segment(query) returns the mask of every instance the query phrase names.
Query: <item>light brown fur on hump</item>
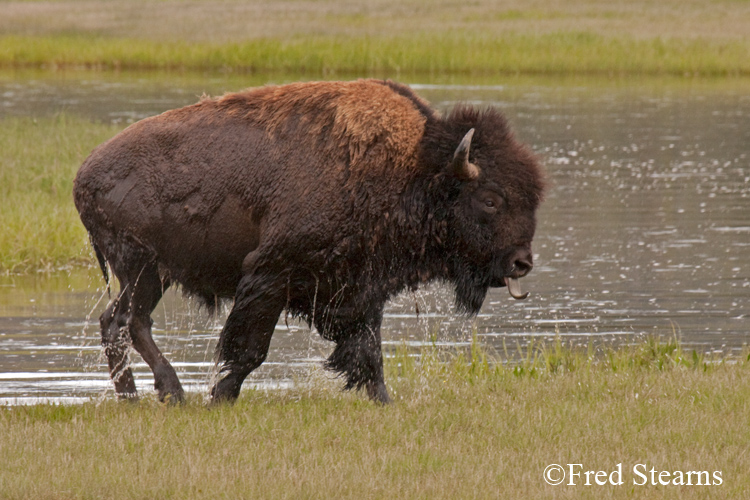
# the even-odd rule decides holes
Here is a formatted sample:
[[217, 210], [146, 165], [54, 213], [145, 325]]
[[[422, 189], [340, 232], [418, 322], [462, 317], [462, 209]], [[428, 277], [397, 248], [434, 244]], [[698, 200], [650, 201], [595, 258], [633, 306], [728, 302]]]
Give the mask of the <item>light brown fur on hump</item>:
[[372, 80], [360, 80], [352, 82], [310, 82], [260, 88], [223, 96], [215, 103], [230, 114], [241, 113], [245, 119], [265, 129], [272, 138], [279, 139], [288, 131], [296, 135], [292, 138], [298, 147], [320, 147], [320, 138], [325, 137], [325, 151], [345, 160], [353, 177], [373, 175], [402, 175], [414, 169], [418, 144], [423, 136], [426, 119], [410, 99], [399, 94], [383, 83]]

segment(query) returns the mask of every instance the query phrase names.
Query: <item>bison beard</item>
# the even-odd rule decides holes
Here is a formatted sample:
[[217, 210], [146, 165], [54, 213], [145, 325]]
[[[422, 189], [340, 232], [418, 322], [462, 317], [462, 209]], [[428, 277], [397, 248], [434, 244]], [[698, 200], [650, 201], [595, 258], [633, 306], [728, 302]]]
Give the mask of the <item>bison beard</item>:
[[[480, 275], [474, 269], [466, 269], [461, 278], [454, 282], [455, 296], [455, 303], [456, 307], [461, 314], [474, 315], [478, 314], [485, 299], [489, 286], [485, 275]], [[471, 266], [465, 265], [466, 268]]]
[[514, 298], [524, 298], [516, 281], [531, 270], [531, 246], [543, 190], [542, 174], [534, 156], [515, 139], [499, 111], [459, 106], [443, 117], [405, 86], [388, 81], [362, 80], [354, 82], [316, 82], [264, 87], [201, 102], [138, 122], [94, 150], [83, 164], [75, 180], [74, 199], [106, 278], [107, 263], [120, 283], [120, 291], [101, 316], [102, 340], [117, 395], [124, 398], [136, 397], [135, 383], [128, 362], [128, 348], [134, 348], [152, 368], [160, 400], [180, 401], [184, 393], [175, 371], [152, 340], [150, 315], [168, 287], [178, 285], [210, 306], [233, 298], [233, 304], [216, 348], [221, 377], [211, 391], [214, 402], [237, 399], [244, 379], [265, 360], [276, 323], [283, 310], [314, 325], [323, 337], [337, 343], [325, 366], [345, 376], [345, 389], [365, 389], [371, 400], [389, 402], [383, 374], [380, 330], [385, 302], [396, 293], [436, 280], [454, 285], [457, 310], [467, 314], [477, 314], [490, 287], [507, 286]]

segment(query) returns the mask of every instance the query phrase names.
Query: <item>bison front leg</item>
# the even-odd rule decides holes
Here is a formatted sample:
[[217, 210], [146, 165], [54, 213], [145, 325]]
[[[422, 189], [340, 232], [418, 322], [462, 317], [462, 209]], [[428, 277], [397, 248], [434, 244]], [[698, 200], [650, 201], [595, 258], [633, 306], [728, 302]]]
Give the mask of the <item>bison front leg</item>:
[[234, 304], [221, 333], [217, 350], [217, 362], [220, 367], [219, 380], [211, 390], [212, 402], [228, 401], [232, 402], [238, 398], [242, 384], [247, 376], [265, 361], [273, 333], [280, 314], [286, 302], [283, 285], [278, 285], [275, 280], [253, 275], [243, 277], [239, 285]]
[[387, 404], [391, 401], [384, 382], [383, 362], [381, 344], [380, 326], [382, 319], [382, 309], [376, 313], [371, 314], [368, 318], [359, 320], [334, 320], [326, 329], [331, 333], [336, 342], [336, 347], [324, 366], [329, 369], [339, 373], [346, 377], [345, 389], [365, 389], [370, 399], [381, 404]]

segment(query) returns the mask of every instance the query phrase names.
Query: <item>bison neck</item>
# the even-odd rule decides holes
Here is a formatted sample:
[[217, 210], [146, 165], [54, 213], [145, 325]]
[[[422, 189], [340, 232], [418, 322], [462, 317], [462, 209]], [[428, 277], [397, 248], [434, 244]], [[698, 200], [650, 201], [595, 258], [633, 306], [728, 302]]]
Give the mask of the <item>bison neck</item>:
[[381, 211], [379, 217], [370, 217], [360, 223], [359, 242], [345, 260], [345, 265], [353, 272], [351, 277], [356, 283], [355, 288], [362, 288], [366, 296], [371, 292], [384, 300], [406, 288], [415, 289], [420, 285], [435, 280], [450, 280], [451, 264], [447, 245], [450, 208], [450, 200], [443, 187], [444, 178], [417, 179], [405, 189], [395, 202]]

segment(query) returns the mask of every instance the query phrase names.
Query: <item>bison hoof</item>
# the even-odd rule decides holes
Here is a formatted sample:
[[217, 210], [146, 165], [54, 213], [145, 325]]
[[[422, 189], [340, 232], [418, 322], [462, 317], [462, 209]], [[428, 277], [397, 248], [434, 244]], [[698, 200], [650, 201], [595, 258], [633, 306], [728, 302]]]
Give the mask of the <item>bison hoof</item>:
[[227, 395], [223, 394], [216, 395], [215, 391], [211, 391], [209, 405], [210, 407], [218, 406], [226, 404], [227, 405], [231, 405], [235, 402], [237, 398], [233, 398]]
[[377, 403], [384, 405], [391, 403], [391, 399], [389, 395], [385, 386], [384, 382], [380, 381], [381, 382], [371, 382], [366, 384], [366, 388], [368, 396], [371, 400]]
[[184, 392], [181, 390], [174, 392], [167, 392], [163, 394], [159, 393], [159, 400], [164, 403], [172, 405], [173, 404], [180, 404], [184, 402]]
[[212, 389], [210, 393], [211, 399], [211, 406], [224, 403], [233, 403], [238, 399], [241, 385], [234, 382], [227, 377], [219, 381]]
[[175, 404], [184, 402], [184, 391], [179, 381], [174, 376], [174, 380], [160, 380], [154, 384], [158, 394], [159, 400], [164, 403], [171, 404]]

